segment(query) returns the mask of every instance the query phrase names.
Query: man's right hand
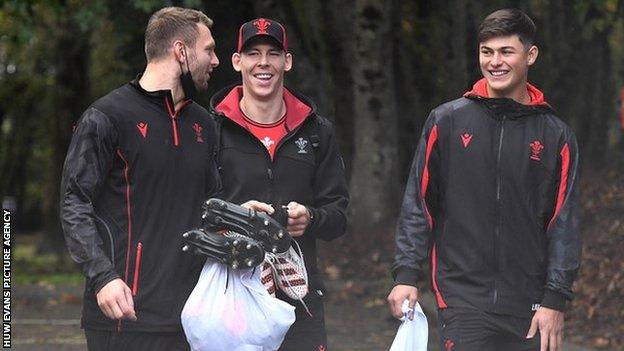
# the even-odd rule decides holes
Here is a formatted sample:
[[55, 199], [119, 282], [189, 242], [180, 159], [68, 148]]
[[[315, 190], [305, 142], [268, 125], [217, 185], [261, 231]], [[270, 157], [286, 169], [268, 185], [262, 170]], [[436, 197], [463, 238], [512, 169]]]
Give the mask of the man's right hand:
[[117, 278], [108, 283], [100, 289], [96, 296], [98, 304], [105, 316], [111, 319], [128, 319], [134, 321], [138, 320], [134, 309], [134, 303], [131, 291], [124, 281], [119, 278]]
[[[387, 299], [391, 313], [395, 318], [399, 319], [403, 317], [402, 306], [404, 300], [409, 299], [409, 307], [413, 309], [415, 305], [418, 300], [418, 290], [416, 287], [409, 285], [396, 285], [392, 290], [388, 296]], [[409, 317], [412, 319], [413, 315]]]

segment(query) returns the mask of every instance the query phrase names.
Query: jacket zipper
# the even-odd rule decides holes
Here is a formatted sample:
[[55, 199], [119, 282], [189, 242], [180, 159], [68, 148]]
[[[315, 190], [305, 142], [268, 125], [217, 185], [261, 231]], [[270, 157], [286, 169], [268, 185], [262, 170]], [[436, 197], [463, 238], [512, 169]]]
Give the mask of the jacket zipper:
[[187, 100], [182, 103], [180, 110], [176, 111], [174, 107], [167, 97], [164, 97], [165, 101], [166, 109], [167, 107], [168, 114], [171, 119], [174, 144], [175, 147], [179, 146], [179, 139], [177, 125], [178, 116], [180, 111], [191, 102]]
[[140, 271], [141, 262], [142, 254], [142, 247], [143, 247], [141, 242], [138, 242], [136, 251], [135, 262], [135, 266], [133, 279], [132, 296], [136, 296], [138, 292], [138, 287]]
[[501, 200], [501, 185], [502, 181], [501, 168], [501, 158], [504, 133], [504, 123], [507, 116], [503, 116], [500, 125], [500, 130], [498, 150], [497, 161], [497, 174], [496, 189], [497, 213], [497, 219], [495, 232], [494, 253], [496, 275], [495, 276], [494, 281], [493, 304], [496, 305], [498, 298], [498, 277], [500, 273], [500, 264], [498, 248], [500, 244], [500, 232], [502, 219]]

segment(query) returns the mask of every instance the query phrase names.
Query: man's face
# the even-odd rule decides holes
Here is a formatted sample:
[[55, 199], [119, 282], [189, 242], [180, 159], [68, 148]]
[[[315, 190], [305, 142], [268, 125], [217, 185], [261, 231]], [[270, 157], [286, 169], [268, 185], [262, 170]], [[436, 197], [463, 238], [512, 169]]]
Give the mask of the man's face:
[[208, 87], [208, 80], [213, 69], [220, 64], [215, 52], [215, 42], [209, 29], [204, 24], [198, 24], [199, 34], [194, 47], [187, 53], [188, 57], [188, 66], [191, 72], [195, 86], [198, 91], [205, 91]]
[[526, 90], [526, 84], [529, 65], [532, 65], [537, 57], [538, 51], [536, 46], [527, 47], [523, 45], [517, 34], [509, 36], [494, 37], [479, 44], [479, 61], [482, 74], [486, 78], [488, 85], [490, 97], [504, 97], [515, 98], [522, 89]]
[[283, 86], [284, 73], [292, 68], [292, 57], [290, 53], [286, 53], [274, 44], [264, 41], [260, 41], [256, 43], [252, 43], [240, 53], [234, 53], [232, 57], [232, 63], [235, 70], [241, 72], [244, 90], [245, 94], [251, 94], [256, 98], [263, 100], [275, 96]]

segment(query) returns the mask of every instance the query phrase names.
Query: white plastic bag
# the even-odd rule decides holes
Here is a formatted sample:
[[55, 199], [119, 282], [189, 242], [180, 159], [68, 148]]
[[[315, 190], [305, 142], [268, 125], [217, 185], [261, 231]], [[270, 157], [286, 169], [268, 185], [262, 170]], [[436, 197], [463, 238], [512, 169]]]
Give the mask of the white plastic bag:
[[[408, 305], [409, 301], [405, 300], [402, 306], [403, 317], [401, 319], [402, 322], [398, 329], [397, 333], [389, 351], [427, 351], [428, 335], [428, 324], [427, 319], [419, 303], [416, 303], [414, 310], [410, 309]], [[413, 321], [406, 316], [413, 311], [414, 315]]]
[[260, 280], [261, 268], [233, 270], [222, 264], [208, 260], [204, 266], [197, 284], [186, 302], [181, 316], [184, 332], [193, 351], [272, 351], [277, 350], [290, 326], [295, 320], [294, 307], [285, 302], [270, 296]]

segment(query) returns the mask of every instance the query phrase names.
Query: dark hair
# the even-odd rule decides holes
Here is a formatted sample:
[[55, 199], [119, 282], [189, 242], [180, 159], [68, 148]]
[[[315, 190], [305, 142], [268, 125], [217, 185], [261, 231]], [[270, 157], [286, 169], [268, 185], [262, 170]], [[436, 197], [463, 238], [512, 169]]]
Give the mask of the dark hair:
[[534, 45], [536, 31], [536, 27], [532, 19], [521, 10], [513, 8], [508, 8], [495, 11], [486, 17], [480, 25], [477, 38], [479, 43], [481, 43], [495, 37], [506, 36], [517, 34], [521, 42], [527, 47]]
[[200, 11], [196, 10], [177, 7], [167, 7], [157, 11], [151, 16], [146, 29], [145, 36], [145, 50], [146, 58], [148, 62], [164, 57], [173, 41], [179, 39], [189, 46], [194, 46], [199, 34], [197, 24], [203, 24], [210, 29], [214, 22]]

